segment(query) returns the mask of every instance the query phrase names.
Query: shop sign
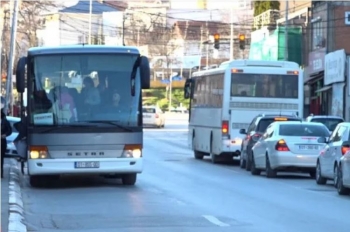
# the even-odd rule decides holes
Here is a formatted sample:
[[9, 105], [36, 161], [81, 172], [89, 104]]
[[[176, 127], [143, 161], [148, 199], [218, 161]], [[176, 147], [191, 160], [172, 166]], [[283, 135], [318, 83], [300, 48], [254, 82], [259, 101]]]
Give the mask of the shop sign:
[[312, 74], [317, 73], [324, 70], [325, 54], [326, 51], [325, 48], [323, 48], [309, 53], [309, 74]]
[[346, 58], [346, 54], [344, 49], [342, 49], [334, 52], [328, 53], [325, 57], [325, 68], [324, 85], [327, 85], [338, 82], [344, 82], [345, 80], [345, 74]]

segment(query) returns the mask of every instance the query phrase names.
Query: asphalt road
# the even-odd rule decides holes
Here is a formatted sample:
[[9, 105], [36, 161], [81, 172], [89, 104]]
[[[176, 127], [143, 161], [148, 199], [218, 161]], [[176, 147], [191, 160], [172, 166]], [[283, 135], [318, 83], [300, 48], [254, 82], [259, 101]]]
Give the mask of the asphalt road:
[[124, 232], [234, 232], [308, 232], [313, 231], [326, 232], [330, 231], [345, 232], [350, 231], [350, 221], [348, 217], [350, 210], [350, 197], [339, 197], [332, 186], [318, 186], [308, 176], [287, 175], [274, 179], [252, 176], [247, 172], [240, 169], [237, 164], [225, 165], [213, 165], [207, 160], [201, 161], [195, 160], [187, 146], [186, 120], [170, 120], [164, 129], [145, 129], [145, 170], [140, 176], [135, 187], [123, 187], [119, 180], [105, 179], [99, 177], [83, 178], [65, 178], [46, 189], [32, 189], [27, 182], [23, 191], [29, 231], [52, 232], [62, 231], [67, 232], [113, 232], [117, 231]]

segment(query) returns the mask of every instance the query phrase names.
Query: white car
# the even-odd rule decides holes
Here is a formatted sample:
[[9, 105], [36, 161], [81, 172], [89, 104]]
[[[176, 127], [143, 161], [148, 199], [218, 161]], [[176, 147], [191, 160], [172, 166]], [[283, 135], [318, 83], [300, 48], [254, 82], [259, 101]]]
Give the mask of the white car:
[[329, 115], [311, 115], [306, 118], [307, 123], [308, 122], [318, 122], [324, 124], [328, 129], [331, 133], [335, 129], [338, 124], [344, 122], [344, 120], [342, 117]]
[[10, 136], [6, 137], [7, 145], [6, 153], [6, 157], [18, 156], [17, 155], [17, 153], [16, 148], [13, 142], [18, 135], [18, 131], [14, 128], [14, 125], [15, 123], [20, 121], [21, 119], [17, 117], [7, 116], [7, 119], [11, 125], [12, 129], [12, 133]]
[[325, 185], [328, 180], [334, 180], [334, 186], [337, 187], [339, 179], [338, 176], [339, 172], [339, 168], [341, 164], [341, 160], [347, 151], [350, 149], [348, 141], [350, 140], [350, 123], [347, 122], [339, 123], [331, 135], [329, 139], [325, 138], [322, 138], [318, 141], [322, 142], [326, 142], [326, 146], [320, 153], [317, 160], [317, 166], [316, 183], [320, 185]]
[[161, 109], [159, 107], [153, 106], [143, 106], [143, 125], [146, 126], [151, 126], [160, 128], [164, 127], [165, 123], [165, 116]]
[[254, 175], [260, 175], [261, 171], [265, 171], [268, 178], [276, 177], [278, 171], [296, 171], [309, 173], [311, 177], [315, 177], [316, 173], [316, 162], [319, 152], [325, 147], [325, 143], [318, 142], [318, 138], [329, 136], [329, 131], [326, 126], [320, 123], [302, 122], [288, 121], [290, 122], [275, 122], [269, 125], [266, 131], [257, 143], [252, 147], [252, 160], [251, 173]]
[[[337, 190], [339, 195], [349, 195], [350, 193], [350, 150], [349, 150], [341, 157], [338, 170], [338, 177]], [[347, 144], [343, 144], [349, 146], [350, 148], [350, 141], [347, 141]]]

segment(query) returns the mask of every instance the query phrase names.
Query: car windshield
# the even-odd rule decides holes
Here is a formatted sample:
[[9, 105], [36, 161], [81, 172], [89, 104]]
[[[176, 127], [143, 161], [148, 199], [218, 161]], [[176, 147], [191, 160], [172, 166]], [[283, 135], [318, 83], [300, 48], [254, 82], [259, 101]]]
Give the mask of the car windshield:
[[143, 108], [143, 113], [154, 113], [157, 111], [153, 108]]
[[250, 74], [239, 73], [235, 74], [232, 74], [231, 83], [231, 97], [248, 97], [281, 98], [287, 98], [296, 99], [299, 97], [298, 84], [298, 75], [285, 75], [263, 74]]
[[321, 125], [317, 125], [297, 124], [290, 124], [288, 125], [280, 125], [279, 131], [279, 135], [284, 136], [305, 136], [324, 137], [329, 137], [329, 132], [325, 126]]
[[[265, 131], [270, 124], [276, 121], [281, 121], [277, 119], [279, 118], [264, 118], [260, 120], [257, 127], [257, 131], [260, 132], [265, 132]], [[296, 119], [292, 118], [284, 118], [283, 122], [284, 121], [300, 121], [300, 119], [294, 118]]]
[[[62, 55], [49, 55], [37, 56], [32, 59], [33, 66], [30, 78], [33, 79], [32, 85], [31, 100], [29, 104], [31, 123], [38, 125], [50, 125], [73, 124], [81, 122], [106, 121], [115, 121], [119, 123], [134, 126], [138, 125], [138, 110], [141, 91], [136, 91], [135, 97], [131, 95], [131, 84], [130, 77], [137, 55], [131, 54], [64, 54]], [[138, 74], [136, 77], [136, 89], [140, 90], [140, 78]]]
[[330, 131], [334, 131], [336, 127], [339, 123], [343, 122], [343, 120], [342, 119], [334, 118], [314, 118], [310, 121], [312, 122], [316, 122], [324, 124], [328, 129]]

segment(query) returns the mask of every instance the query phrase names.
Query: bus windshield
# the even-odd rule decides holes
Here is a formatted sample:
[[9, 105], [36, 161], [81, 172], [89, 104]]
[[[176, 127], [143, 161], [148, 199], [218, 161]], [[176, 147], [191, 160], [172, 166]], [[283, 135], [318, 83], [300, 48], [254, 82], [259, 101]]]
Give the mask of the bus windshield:
[[134, 97], [131, 94], [131, 84], [130, 77], [137, 55], [133, 54], [60, 54], [58, 55], [46, 55], [36, 56], [31, 59], [30, 77], [31, 81], [30, 86], [32, 90], [29, 94], [31, 100], [28, 108], [31, 121], [34, 125], [50, 125], [73, 124], [81, 122], [91, 122], [112, 121], [131, 126], [138, 126], [138, 110], [141, 93], [139, 75], [136, 78], [136, 93]]
[[264, 74], [255, 74], [233, 73], [231, 79], [231, 96], [234, 97], [240, 96], [243, 97], [253, 97], [276, 98], [287, 98], [296, 99], [299, 97], [298, 86], [299, 82], [298, 75], [286, 75]]

